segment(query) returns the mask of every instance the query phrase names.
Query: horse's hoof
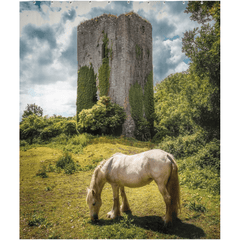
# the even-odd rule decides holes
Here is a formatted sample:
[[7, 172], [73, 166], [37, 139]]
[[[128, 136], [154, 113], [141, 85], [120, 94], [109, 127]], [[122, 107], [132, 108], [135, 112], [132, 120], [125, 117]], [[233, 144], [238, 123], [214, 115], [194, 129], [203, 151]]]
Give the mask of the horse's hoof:
[[108, 214], [107, 212], [107, 218], [109, 218], [114, 219], [114, 215], [112, 211], [111, 210]]
[[170, 221], [168, 222], [164, 221], [164, 227], [165, 229], [169, 229], [173, 227], [173, 223]]
[[120, 208], [121, 212], [129, 214], [130, 212], [131, 214], [131, 212], [130, 208], [124, 208], [121, 206]]

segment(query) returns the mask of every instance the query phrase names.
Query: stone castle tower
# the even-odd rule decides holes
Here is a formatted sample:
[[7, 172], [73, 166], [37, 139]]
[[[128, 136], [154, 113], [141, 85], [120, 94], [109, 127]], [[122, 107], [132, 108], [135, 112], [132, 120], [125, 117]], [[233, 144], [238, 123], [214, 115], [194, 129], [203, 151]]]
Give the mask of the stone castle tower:
[[[141, 88], [143, 93], [150, 74], [152, 78], [152, 72], [153, 68], [152, 63], [152, 27], [150, 23], [134, 12], [119, 15], [118, 17], [110, 14], [104, 14], [100, 16], [84, 22], [78, 25], [77, 30], [77, 50], [78, 70], [84, 66], [93, 67], [97, 85], [99, 84], [98, 76], [102, 61], [106, 54], [106, 35], [107, 37], [107, 43], [109, 63], [110, 70], [108, 96], [110, 96], [111, 101], [124, 107], [127, 117], [122, 127], [122, 134], [128, 137], [133, 137], [136, 126], [136, 122], [131, 115], [131, 108], [129, 100], [130, 87], [137, 83]], [[143, 117], [146, 117], [146, 111], [143, 110]], [[152, 96], [153, 94], [153, 85], [152, 88]], [[139, 101], [143, 101], [143, 99], [139, 99]], [[99, 89], [98, 91], [98, 98], [99, 96]]]

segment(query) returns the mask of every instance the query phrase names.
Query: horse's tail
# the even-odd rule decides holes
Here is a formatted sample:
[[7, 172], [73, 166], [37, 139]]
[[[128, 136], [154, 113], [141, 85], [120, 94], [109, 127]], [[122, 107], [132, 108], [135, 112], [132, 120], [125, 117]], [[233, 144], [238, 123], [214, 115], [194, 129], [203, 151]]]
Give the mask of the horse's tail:
[[178, 210], [181, 208], [180, 203], [180, 189], [178, 175], [178, 168], [176, 163], [172, 155], [168, 154], [167, 156], [172, 163], [172, 169], [171, 174], [169, 180], [167, 184], [167, 189], [171, 197], [171, 205], [169, 211], [170, 209], [170, 213], [174, 219], [175, 218], [178, 216]]

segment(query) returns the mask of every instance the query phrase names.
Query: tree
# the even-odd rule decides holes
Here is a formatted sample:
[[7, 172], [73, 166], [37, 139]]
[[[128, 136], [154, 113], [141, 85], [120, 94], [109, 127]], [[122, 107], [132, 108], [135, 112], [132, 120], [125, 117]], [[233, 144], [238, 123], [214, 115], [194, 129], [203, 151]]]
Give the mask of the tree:
[[23, 113], [22, 117], [23, 119], [28, 117], [29, 116], [34, 114], [40, 117], [43, 115], [43, 109], [39, 106], [35, 105], [35, 103], [33, 104], [27, 104], [26, 110]]
[[35, 114], [28, 115], [30, 116], [24, 118], [20, 125], [20, 138], [21, 140], [25, 140], [29, 139], [30, 140], [30, 144], [32, 144], [34, 138], [36, 138], [40, 136], [42, 130], [46, 125], [46, 123], [42, 117], [38, 116]]
[[[212, 87], [213, 91], [209, 99], [209, 104], [201, 107], [201, 114], [194, 120], [200, 125], [208, 131], [212, 133], [212, 137], [220, 138], [219, 130], [220, 132], [220, 1], [205, 1], [201, 4], [200, 0], [194, 2], [188, 2], [188, 5], [185, 11], [187, 13], [191, 13], [190, 19], [202, 24], [201, 28], [195, 28], [191, 31], [186, 31], [184, 34], [182, 50], [191, 60], [190, 68], [201, 78], [207, 77]], [[214, 20], [214, 24], [210, 24], [208, 23]]]

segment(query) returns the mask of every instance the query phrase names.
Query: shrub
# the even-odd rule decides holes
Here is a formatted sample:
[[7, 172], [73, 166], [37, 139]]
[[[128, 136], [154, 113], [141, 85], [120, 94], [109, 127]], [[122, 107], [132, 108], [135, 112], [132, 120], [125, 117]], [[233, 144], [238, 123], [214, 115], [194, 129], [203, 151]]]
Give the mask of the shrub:
[[63, 133], [51, 139], [51, 143], [52, 142], [60, 144], [66, 145], [69, 137], [65, 134]]
[[53, 137], [55, 137], [61, 133], [61, 129], [59, 129], [57, 125], [53, 124], [51, 125], [50, 125], [44, 128], [40, 134], [41, 139], [44, 140], [48, 140]]
[[80, 112], [79, 116], [79, 120], [78, 127], [83, 131], [91, 133], [100, 134], [116, 134], [126, 118], [126, 115], [124, 111], [123, 107], [120, 106], [116, 104], [111, 103], [110, 98], [105, 96], [104, 96], [100, 98], [100, 100], [90, 109], [85, 109]]
[[71, 136], [77, 133], [76, 125], [76, 121], [74, 120], [69, 120], [67, 121], [66, 121], [63, 128], [63, 132], [67, 135], [70, 135]]
[[29, 226], [39, 226], [47, 220], [45, 218], [34, 215], [33, 215], [32, 219], [29, 220], [28, 223]]
[[67, 152], [66, 152], [62, 155], [64, 156], [59, 157], [58, 161], [56, 163], [56, 168], [59, 168], [64, 169], [65, 173], [67, 174], [71, 174], [76, 171], [76, 168], [75, 163], [72, 158], [71, 154], [70, 154]]
[[73, 174], [76, 170], [76, 167], [74, 162], [72, 163], [67, 164], [64, 168], [64, 172], [69, 175]]
[[47, 172], [46, 166], [44, 165], [40, 168], [42, 169], [39, 169], [36, 175], [37, 176], [39, 176], [43, 178], [47, 178], [48, 176], [46, 172]]
[[164, 138], [164, 140], [158, 145], [158, 149], [159, 148], [174, 155], [175, 158], [182, 158], [190, 156], [196, 153], [205, 146], [206, 143], [205, 138], [205, 132], [201, 131], [199, 131], [194, 134], [190, 135], [181, 135], [178, 137], [171, 137], [169, 136]]
[[32, 114], [25, 118], [24, 118], [20, 124], [20, 138], [21, 140], [25, 140], [29, 139], [30, 143], [31, 145], [32, 143], [34, 138], [35, 138], [39, 137], [42, 130], [46, 125], [46, 124], [43, 118], [34, 114]]
[[20, 147], [23, 147], [28, 145], [28, 142], [24, 140], [20, 140]]
[[82, 145], [80, 146], [85, 147], [87, 144], [89, 140], [87, 136], [87, 134], [79, 134], [81, 135], [77, 135], [73, 137], [70, 139], [69, 138], [69, 143], [75, 145]]
[[214, 140], [207, 144], [206, 144], [204, 148], [200, 149], [196, 157], [196, 160], [195, 160], [198, 165], [203, 168], [207, 166], [210, 166], [215, 169], [219, 172], [220, 170], [220, 141], [216, 139], [214, 139]]
[[195, 202], [191, 202], [187, 205], [188, 209], [193, 210], [199, 212], [206, 212], [206, 210], [205, 206], [200, 203], [199, 204], [194, 201]]

